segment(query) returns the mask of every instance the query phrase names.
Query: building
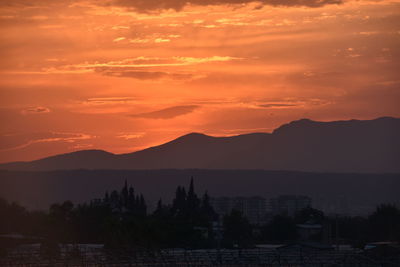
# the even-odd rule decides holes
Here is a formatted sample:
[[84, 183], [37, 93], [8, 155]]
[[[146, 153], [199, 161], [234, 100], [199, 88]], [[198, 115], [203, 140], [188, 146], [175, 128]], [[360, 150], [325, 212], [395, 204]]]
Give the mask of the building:
[[297, 224], [296, 227], [296, 231], [300, 240], [304, 240], [308, 241], [309, 240], [320, 239], [323, 237], [318, 237], [318, 235], [322, 235], [323, 226], [320, 224], [309, 222], [306, 223], [302, 224]]
[[255, 224], [261, 224], [265, 222], [266, 208], [266, 199], [258, 196], [252, 197], [223, 197], [211, 198], [211, 203], [216, 213], [222, 216], [230, 213], [234, 209], [239, 211], [248, 219], [250, 223]]
[[312, 202], [311, 198], [307, 196], [295, 195], [284, 195], [274, 198], [270, 199], [270, 207], [272, 215], [276, 215], [280, 214], [289, 216], [294, 217], [296, 213], [307, 207], [311, 207]]

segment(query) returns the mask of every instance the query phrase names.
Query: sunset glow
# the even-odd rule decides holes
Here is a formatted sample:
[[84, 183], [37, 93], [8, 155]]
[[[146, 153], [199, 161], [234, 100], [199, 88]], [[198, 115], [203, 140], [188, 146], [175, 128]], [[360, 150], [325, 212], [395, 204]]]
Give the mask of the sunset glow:
[[226, 136], [254, 132], [269, 132], [287, 122], [303, 118], [323, 121], [353, 119], [370, 119], [383, 116], [400, 117], [400, 0], [267, 0], [256, 2], [241, 0], [194, 1], [174, 0], [149, 1], [123, 0], [96, 1], [92, 0], [13, 0], [0, 2], [0, 43], [1, 47], [0, 78], [0, 162], [31, 160], [57, 154], [86, 149], [101, 149], [115, 153], [127, 153], [164, 143], [187, 133], [198, 132], [218, 136]]

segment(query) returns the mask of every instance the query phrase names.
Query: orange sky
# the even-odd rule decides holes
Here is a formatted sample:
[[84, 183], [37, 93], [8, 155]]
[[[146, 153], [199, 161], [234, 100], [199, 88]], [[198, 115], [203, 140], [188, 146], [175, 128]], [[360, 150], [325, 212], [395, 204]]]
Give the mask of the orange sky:
[[255, 132], [268, 132], [286, 122], [302, 118], [326, 121], [351, 118], [368, 119], [384, 116], [400, 117], [400, 0], [289, 0], [265, 0], [258, 2], [242, 0], [191, 1], [181, 0], [110, 0], [103, 1], [85, 0], [11, 0], [0, 2], [0, 121], [0, 162], [36, 159], [50, 155], [84, 149], [102, 149], [116, 153], [127, 153], [165, 142], [190, 132], [200, 132], [211, 135], [221, 136]]

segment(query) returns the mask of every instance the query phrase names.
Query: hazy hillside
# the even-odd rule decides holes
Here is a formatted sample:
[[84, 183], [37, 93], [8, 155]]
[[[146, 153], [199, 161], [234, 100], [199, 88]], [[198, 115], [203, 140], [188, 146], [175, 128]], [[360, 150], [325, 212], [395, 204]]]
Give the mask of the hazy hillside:
[[192, 168], [205, 169], [253, 169], [330, 172], [360, 172], [393, 173], [400, 172], [400, 119], [386, 117], [373, 120], [361, 121], [356, 120], [328, 122], [319, 122], [303, 119], [283, 125], [271, 133], [257, 133], [228, 137], [213, 137], [195, 133], [183, 136], [165, 144], [129, 154], [116, 155], [103, 151], [96, 150], [75, 152], [69, 154], [59, 155], [31, 162], [22, 162], [1, 164], [0, 169], [17, 170], [59, 170], [82, 169], [182, 169]]

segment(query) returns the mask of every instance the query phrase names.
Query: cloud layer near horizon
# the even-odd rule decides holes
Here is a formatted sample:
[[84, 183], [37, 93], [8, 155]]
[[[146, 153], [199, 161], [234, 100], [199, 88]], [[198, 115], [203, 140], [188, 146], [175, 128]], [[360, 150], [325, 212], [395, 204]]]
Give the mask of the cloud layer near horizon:
[[146, 11], [168, 9], [180, 10], [189, 5], [197, 5], [201, 6], [214, 5], [241, 5], [249, 3], [257, 3], [260, 5], [264, 5], [289, 7], [298, 6], [311, 7], [313, 8], [331, 4], [342, 4], [344, 0], [260, 0], [256, 1], [252, 0], [111, 0], [106, 3], [109, 5], [114, 5], [134, 8], [140, 11]]

